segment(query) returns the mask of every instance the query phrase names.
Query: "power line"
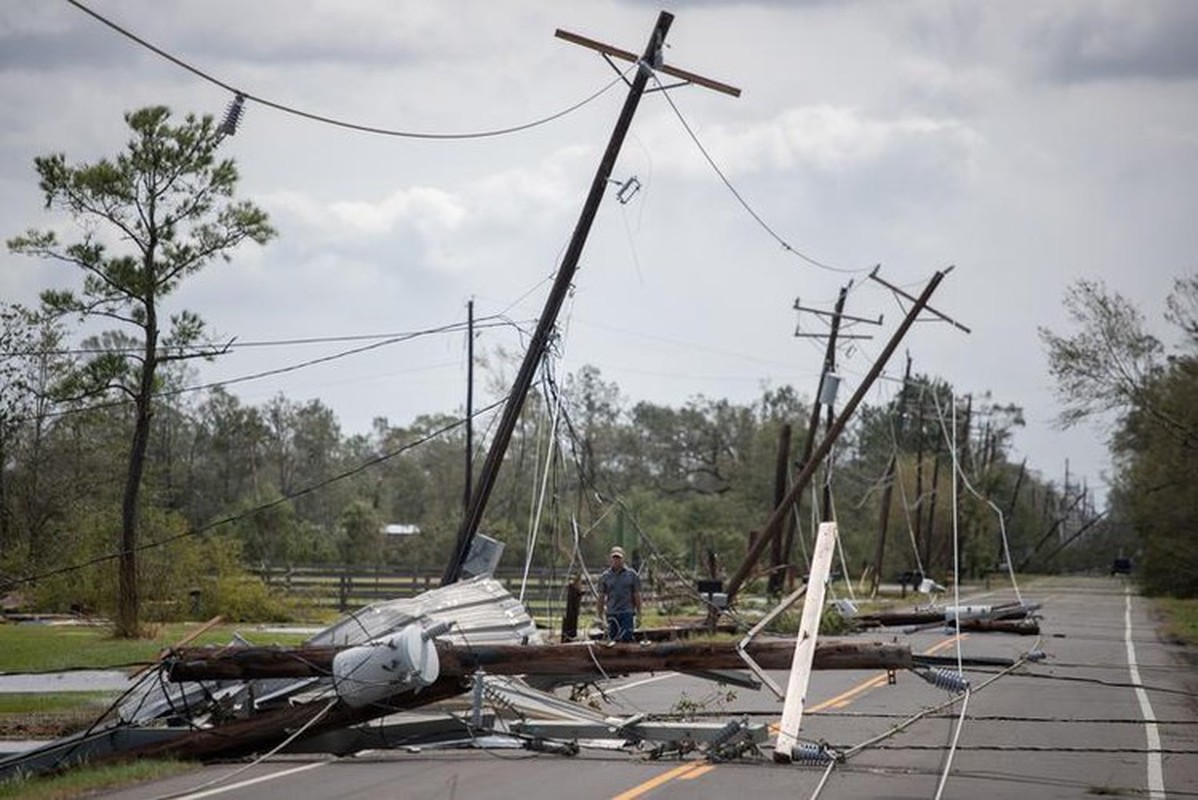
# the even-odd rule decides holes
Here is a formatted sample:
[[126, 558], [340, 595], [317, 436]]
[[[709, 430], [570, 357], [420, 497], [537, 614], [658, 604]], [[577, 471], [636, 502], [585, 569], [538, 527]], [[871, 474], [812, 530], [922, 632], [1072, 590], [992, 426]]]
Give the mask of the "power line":
[[795, 248], [771, 227], [749, 204], [716, 163], [674, 102], [667, 87], [663, 85], [654, 72], [653, 77], [666, 100], [685, 130], [707, 162], [725, 186], [740, 204], [766, 233], [781, 245], [784, 250], [817, 267], [828, 271], [845, 274], [856, 274], [868, 272], [869, 268], [850, 269], [835, 267], [814, 258]]
[[418, 132], [364, 125], [317, 114], [261, 97], [240, 89], [194, 66], [148, 41], [86, 6], [78, 0], [65, 0], [70, 4], [118, 33], [200, 78], [232, 93], [236, 96], [285, 113], [313, 121], [355, 131], [395, 137], [425, 140], [463, 140], [489, 138], [520, 132], [546, 124], [565, 116], [592, 102], [623, 81], [628, 73], [635, 69], [635, 65], [592, 94], [560, 111], [532, 121], [503, 128], [471, 132], [439, 133]]
[[[452, 323], [447, 325], [398, 334], [384, 340], [321, 357], [278, 368], [220, 381], [168, 390], [155, 393], [154, 398], [170, 397], [224, 387], [281, 374], [285, 374], [316, 365], [336, 360], [427, 335], [456, 332], [465, 329], [465, 323]], [[14, 422], [22, 422], [38, 417], [45, 419], [125, 406], [133, 401], [128, 399], [97, 403], [81, 407], [43, 412], [39, 414], [8, 418]], [[515, 322], [503, 318], [503, 324], [521, 329]], [[498, 326], [499, 322], [493, 322], [489, 327]], [[347, 337], [350, 341], [356, 337]]]
[[[338, 343], [387, 339], [399, 341], [421, 335], [460, 331], [465, 323], [451, 323], [443, 326], [415, 331], [297, 338], [289, 339], [240, 341], [234, 338], [225, 345], [213, 343], [210, 347], [222, 347], [221, 354], [244, 348], [256, 348]], [[124, 348], [88, 347], [35, 350], [14, 350], [0, 351], [0, 357], [33, 357], [63, 355], [83, 355], [117, 353], [141, 353], [143, 348], [134, 346]], [[475, 329], [511, 326], [518, 324], [498, 313], [476, 320]], [[169, 345], [158, 347], [161, 352], [191, 352], [197, 355], [205, 354], [205, 349], [195, 345]]]

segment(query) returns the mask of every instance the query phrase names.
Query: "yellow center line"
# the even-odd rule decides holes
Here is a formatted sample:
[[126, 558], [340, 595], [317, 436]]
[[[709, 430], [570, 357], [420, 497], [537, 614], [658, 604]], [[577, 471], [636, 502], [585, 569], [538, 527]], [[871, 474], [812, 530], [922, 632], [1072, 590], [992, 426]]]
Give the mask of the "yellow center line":
[[[829, 708], [842, 708], [846, 706], [857, 696], [871, 689], [884, 685], [888, 682], [888, 673], [881, 673], [858, 684], [838, 695], [813, 706], [806, 710], [806, 713], [813, 713], [825, 710]], [[924, 651], [921, 655], [931, 655], [955, 644], [958, 637], [954, 635], [936, 644]], [[780, 726], [780, 720], [769, 725], [770, 732], [776, 734]], [[964, 639], [969, 634], [961, 634], [959, 638]]]
[[962, 641], [969, 637], [969, 633], [964, 633], [951, 636], [924, 651], [921, 655], [931, 655], [955, 644], [958, 640]]
[[[652, 778], [613, 797], [612, 800], [633, 800], [672, 780], [694, 780], [715, 769], [715, 765], [696, 762], [682, 765]], [[857, 696], [871, 689], [887, 684], [890, 673], [882, 673], [865, 680], [842, 693], [807, 709], [807, 713], [813, 713], [829, 708], [841, 708], [848, 705]], [[925, 650], [921, 655], [931, 655], [954, 645], [959, 639], [964, 640], [970, 634], [960, 634], [951, 636]], [[769, 725], [770, 732], [776, 734], [780, 726], [780, 720]]]
[[715, 769], [715, 765], [711, 764], [705, 764], [697, 766], [697, 768], [679, 776], [678, 780], [693, 780]]
[[705, 765], [696, 762], [681, 765], [646, 781], [613, 797], [613, 800], [634, 800], [663, 784], [676, 778], [681, 778], [690, 772], [700, 768]]

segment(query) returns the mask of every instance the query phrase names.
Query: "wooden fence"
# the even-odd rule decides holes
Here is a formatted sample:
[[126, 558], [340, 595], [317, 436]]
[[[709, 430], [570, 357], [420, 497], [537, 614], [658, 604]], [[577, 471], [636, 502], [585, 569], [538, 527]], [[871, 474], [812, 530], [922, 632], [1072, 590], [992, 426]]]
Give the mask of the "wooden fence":
[[[344, 612], [372, 603], [392, 599], [413, 597], [440, 585], [441, 573], [424, 570], [384, 565], [374, 566], [344, 565], [303, 565], [295, 566], [263, 565], [255, 571], [267, 584], [307, 604]], [[561, 569], [534, 568], [529, 572], [523, 603], [538, 621], [559, 620], [565, 609], [565, 589], [570, 575]], [[646, 606], [683, 602], [693, 596], [693, 591], [683, 586], [671, 575], [655, 574], [651, 576], [643, 573]], [[494, 576], [513, 596], [519, 597], [523, 577], [521, 567], [499, 569]], [[594, 612], [594, 598], [584, 580], [581, 612], [585, 618]]]
[[[343, 612], [379, 601], [413, 597], [440, 585], [441, 573], [392, 566], [328, 565], [311, 565], [289, 566], [265, 565], [254, 570], [268, 585], [310, 605], [334, 609]], [[560, 616], [564, 608], [565, 586], [569, 576], [561, 570], [530, 569], [523, 602], [535, 617]], [[498, 571], [495, 576], [515, 597], [519, 597], [523, 570], [511, 568]]]

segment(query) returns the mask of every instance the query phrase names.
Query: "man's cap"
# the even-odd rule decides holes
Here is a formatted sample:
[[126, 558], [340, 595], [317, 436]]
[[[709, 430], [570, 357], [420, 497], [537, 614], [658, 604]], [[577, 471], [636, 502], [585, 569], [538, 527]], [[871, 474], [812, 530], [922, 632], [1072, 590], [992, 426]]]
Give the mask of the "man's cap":
[[625, 554], [623, 548], [618, 546], [614, 546], [610, 552], [610, 556], [618, 556], [624, 558]]

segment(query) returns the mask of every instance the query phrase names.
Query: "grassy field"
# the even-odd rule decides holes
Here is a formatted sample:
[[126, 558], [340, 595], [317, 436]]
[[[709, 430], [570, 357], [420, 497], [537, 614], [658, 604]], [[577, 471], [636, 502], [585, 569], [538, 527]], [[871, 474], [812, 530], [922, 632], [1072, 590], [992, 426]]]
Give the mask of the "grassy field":
[[0, 800], [66, 800], [88, 796], [96, 792], [162, 778], [196, 769], [195, 763], [161, 760], [138, 760], [129, 763], [80, 768], [60, 775], [13, 780], [0, 783]]
[[38, 694], [30, 693], [0, 693], [0, 715], [16, 715], [50, 713], [86, 707], [94, 707], [100, 709], [107, 706], [115, 697], [115, 693], [100, 691], [86, 691], [84, 692], [62, 692]]
[[[0, 624], [0, 672], [14, 673], [65, 670], [75, 668], [117, 668], [155, 660], [161, 651], [171, 646], [199, 627], [199, 623], [177, 623], [158, 627], [149, 638], [130, 640], [113, 638], [108, 628], [84, 626], [66, 626], [31, 624]], [[257, 632], [252, 625], [220, 625], [206, 632], [190, 644], [196, 645], [229, 643], [235, 632], [258, 644], [296, 645], [305, 640], [308, 635]]]

